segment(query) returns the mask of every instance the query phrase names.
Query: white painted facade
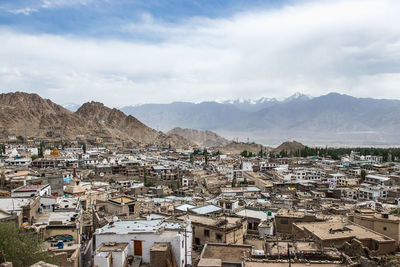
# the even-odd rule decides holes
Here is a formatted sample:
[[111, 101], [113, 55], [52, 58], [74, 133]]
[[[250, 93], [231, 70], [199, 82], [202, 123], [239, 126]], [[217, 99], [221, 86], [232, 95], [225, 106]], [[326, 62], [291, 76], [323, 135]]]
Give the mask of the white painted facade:
[[155, 242], [167, 242], [171, 244], [172, 251], [176, 259], [177, 266], [185, 266], [185, 259], [187, 264], [191, 264], [192, 236], [192, 230], [190, 221], [182, 222], [165, 222], [162, 220], [131, 220], [129, 221], [116, 221], [112, 226], [107, 225], [102, 228], [97, 230], [95, 234], [96, 242], [96, 250], [102, 243], [117, 242], [125, 242], [129, 244], [127, 247], [127, 256], [134, 256], [134, 241], [142, 241], [142, 262], [146, 263], [150, 263], [150, 250]]
[[120, 267], [125, 266], [125, 264], [128, 254], [128, 245], [127, 247], [121, 251], [99, 252], [95, 254], [94, 259], [94, 265], [100, 267]]
[[243, 161], [242, 164], [242, 170], [245, 171], [253, 171], [253, 166], [252, 162], [248, 161]]
[[94, 265], [100, 267], [111, 267], [112, 265], [112, 254], [108, 252], [98, 252], [94, 257]]
[[13, 190], [11, 194], [11, 197], [23, 197], [28, 198], [32, 196], [32, 195], [37, 196], [50, 196], [51, 194], [51, 187], [50, 185], [38, 186], [34, 186], [24, 185], [26, 186], [22, 186]]

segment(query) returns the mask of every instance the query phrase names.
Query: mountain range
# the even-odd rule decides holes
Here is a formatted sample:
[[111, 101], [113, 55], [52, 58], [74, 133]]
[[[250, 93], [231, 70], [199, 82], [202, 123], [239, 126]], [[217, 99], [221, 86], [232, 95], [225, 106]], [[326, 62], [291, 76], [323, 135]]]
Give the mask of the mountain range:
[[12, 93], [0, 94], [0, 135], [4, 138], [11, 136], [25, 136], [25, 132], [28, 138], [38, 138], [54, 140], [74, 140], [78, 137], [88, 140], [94, 140], [97, 136], [108, 142], [122, 143], [134, 146], [141, 144], [146, 144], [169, 145], [179, 147], [186, 147], [194, 144], [180, 136], [173, 134], [167, 134], [155, 130], [147, 126], [131, 115], [126, 115], [118, 109], [106, 107], [104, 104], [97, 102], [89, 102], [84, 104], [75, 112], [68, 110], [60, 105], [54, 103], [50, 100], [41, 98], [39, 95], [20, 92]]
[[298, 93], [288, 98], [280, 101], [275, 99], [265, 98], [259, 100], [211, 101], [198, 103], [180, 102], [175, 102], [168, 104], [147, 104], [135, 106], [129, 106], [121, 108], [124, 113], [133, 115], [146, 124], [154, 128], [166, 131], [176, 127], [188, 128], [202, 130], [210, 130], [230, 139], [248, 140], [269, 145], [276, 145], [288, 139], [293, 139], [312, 145], [399, 145], [400, 117], [400, 101], [387, 99], [359, 98], [337, 93], [331, 93], [317, 97], [312, 97]]

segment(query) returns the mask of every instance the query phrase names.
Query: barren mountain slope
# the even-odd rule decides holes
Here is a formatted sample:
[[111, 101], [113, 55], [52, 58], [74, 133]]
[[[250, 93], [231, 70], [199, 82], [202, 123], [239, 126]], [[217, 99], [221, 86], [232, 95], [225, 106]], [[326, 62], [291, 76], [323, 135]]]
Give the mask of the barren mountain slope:
[[210, 147], [223, 146], [229, 144], [229, 142], [231, 142], [226, 139], [211, 131], [204, 131], [192, 129], [176, 127], [168, 132], [168, 134], [175, 134], [183, 137], [187, 139], [200, 146]]
[[101, 137], [110, 139], [116, 142], [129, 141], [137, 144], [139, 143], [178, 146], [189, 146], [193, 144], [186, 139], [173, 135], [167, 135], [161, 132], [158, 132], [148, 127], [132, 116], [128, 116], [116, 109], [112, 109], [105, 106], [101, 103], [93, 102], [86, 103], [80, 107], [78, 111], [74, 113], [54, 103], [50, 100], [41, 98], [39, 95], [18, 92], [14, 93], [0, 94], [0, 134], [4, 137], [11, 135], [20, 136], [24, 136], [26, 130], [27, 137], [42, 138], [53, 138], [67, 140], [75, 140], [78, 134], [86, 138]]

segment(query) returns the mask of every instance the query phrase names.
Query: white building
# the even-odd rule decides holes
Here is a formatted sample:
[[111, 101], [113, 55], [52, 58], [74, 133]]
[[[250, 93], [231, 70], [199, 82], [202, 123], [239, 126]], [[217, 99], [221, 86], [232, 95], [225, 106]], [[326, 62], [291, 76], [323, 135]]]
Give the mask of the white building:
[[339, 173], [332, 173], [334, 174], [329, 174], [327, 178], [327, 183], [329, 184], [329, 188], [332, 189], [336, 188], [339, 179], [342, 179], [346, 177], [346, 175]]
[[245, 171], [253, 171], [253, 166], [252, 162], [248, 161], [243, 161], [242, 164], [242, 170]]
[[[117, 243], [127, 243], [127, 254], [122, 253], [126, 249], [121, 245], [121, 253], [127, 256], [141, 257], [143, 263], [150, 263], [150, 251], [155, 242], [163, 242], [170, 243], [177, 265], [182, 267], [191, 264], [192, 238], [192, 230], [190, 221], [179, 222], [173, 221], [173, 222], [162, 219], [158, 219], [152, 220], [149, 219], [145, 220], [116, 220], [105, 226], [97, 230], [95, 234], [96, 246], [96, 251], [102, 244]], [[110, 257], [101, 250], [95, 256], [95, 265], [102, 267], [106, 267], [111, 265], [103, 265], [107, 261], [102, 259], [103, 256]], [[124, 265], [117, 265], [115, 263], [111, 266], [118, 267]]]
[[9, 159], [5, 159], [5, 163], [11, 166], [29, 166], [31, 164], [32, 160], [31, 158], [7, 158]]
[[276, 162], [261, 162], [260, 161], [259, 166], [261, 172], [267, 172], [265, 171], [270, 170], [279, 166], [278, 165]]
[[50, 196], [51, 194], [51, 186], [48, 184], [44, 185], [25, 185], [17, 188], [12, 191], [11, 196], [12, 197], [23, 197], [28, 198], [34, 196]]
[[373, 184], [383, 186], [389, 183], [390, 179], [391, 178], [381, 176], [373, 175], [367, 175], [365, 178], [365, 183]]

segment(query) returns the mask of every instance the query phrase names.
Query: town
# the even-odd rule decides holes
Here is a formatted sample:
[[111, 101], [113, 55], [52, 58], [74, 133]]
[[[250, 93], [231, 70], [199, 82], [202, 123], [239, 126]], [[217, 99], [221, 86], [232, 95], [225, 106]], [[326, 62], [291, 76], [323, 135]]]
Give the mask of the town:
[[[117, 267], [121, 266], [184, 267], [190, 266], [207, 267], [238, 266], [387, 266], [400, 264], [398, 253], [400, 238], [400, 164], [395, 154], [375, 155], [353, 150], [349, 153], [332, 156], [318, 150], [316, 155], [308, 156], [310, 149], [296, 142], [286, 142], [276, 149], [266, 148], [257, 152], [223, 153], [216, 147], [198, 147], [174, 148], [170, 146], [143, 145], [131, 148], [105, 142], [100, 138], [55, 143], [50, 141], [11, 136], [1, 147], [0, 208], [0, 225], [10, 224], [22, 231], [32, 233], [41, 239], [50, 261], [41, 260], [31, 266], [80, 266]], [[3, 251], [0, 256], [1, 266], [13, 266]]]

